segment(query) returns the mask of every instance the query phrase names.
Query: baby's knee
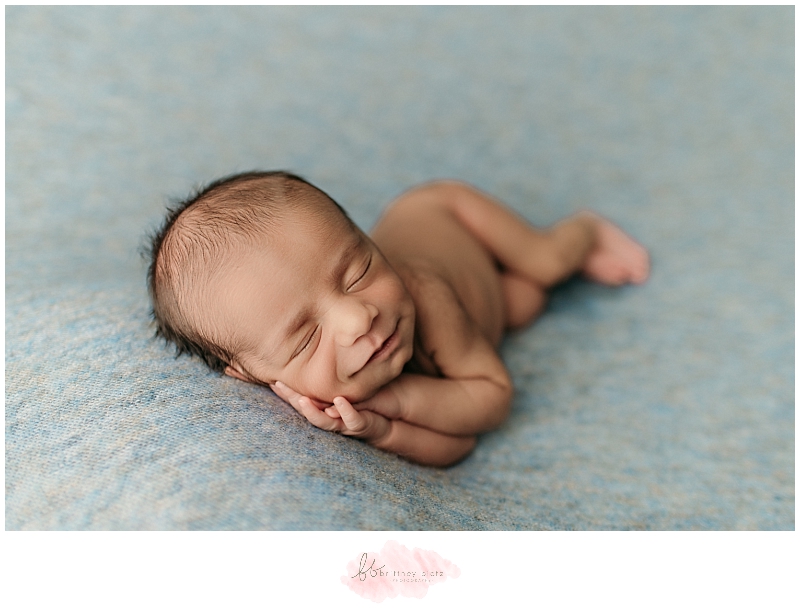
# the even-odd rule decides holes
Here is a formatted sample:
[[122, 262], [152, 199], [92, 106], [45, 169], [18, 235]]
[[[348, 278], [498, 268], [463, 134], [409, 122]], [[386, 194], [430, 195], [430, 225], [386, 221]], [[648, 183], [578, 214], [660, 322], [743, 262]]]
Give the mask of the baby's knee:
[[547, 294], [540, 286], [521, 276], [507, 272], [501, 276], [505, 313], [506, 327], [510, 329], [517, 329], [527, 325], [543, 312], [547, 302]]

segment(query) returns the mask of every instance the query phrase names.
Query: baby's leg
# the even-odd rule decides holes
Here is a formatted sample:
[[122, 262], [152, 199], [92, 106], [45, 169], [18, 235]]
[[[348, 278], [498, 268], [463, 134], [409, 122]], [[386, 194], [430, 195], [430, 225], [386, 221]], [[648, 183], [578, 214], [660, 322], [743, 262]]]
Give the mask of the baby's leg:
[[469, 186], [454, 182], [441, 182], [429, 186], [429, 190], [440, 191], [440, 195], [457, 218], [490, 252], [501, 265], [503, 287], [506, 300], [508, 326], [513, 327], [524, 325], [541, 312], [546, 301], [546, 290], [577, 273], [581, 273], [590, 279], [609, 285], [645, 282], [649, 272], [649, 258], [645, 249], [610, 222], [590, 212], [583, 212], [568, 218], [547, 229], [537, 229], [488, 196]]
[[501, 273], [501, 283], [503, 291], [505, 311], [505, 324], [507, 328], [512, 329], [524, 327], [541, 314], [546, 306], [547, 302], [547, 293], [542, 287], [517, 274], [507, 271]]
[[448, 203], [451, 210], [465, 227], [489, 250], [505, 269], [547, 289], [577, 273], [582, 273], [595, 281], [614, 285], [645, 282], [649, 271], [649, 260], [646, 250], [610, 222], [591, 212], [583, 212], [570, 217], [547, 229], [537, 229], [488, 196], [469, 186], [453, 182], [436, 184], [451, 193]]

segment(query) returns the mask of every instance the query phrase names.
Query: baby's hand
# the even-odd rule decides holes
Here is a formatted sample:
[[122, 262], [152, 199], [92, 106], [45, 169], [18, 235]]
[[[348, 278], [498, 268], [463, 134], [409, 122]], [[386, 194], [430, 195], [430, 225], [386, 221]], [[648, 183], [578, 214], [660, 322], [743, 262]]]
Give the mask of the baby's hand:
[[328, 431], [338, 432], [344, 435], [372, 441], [380, 439], [390, 431], [390, 424], [387, 419], [367, 410], [357, 411], [344, 397], [335, 397], [333, 407], [323, 408], [306, 396], [302, 396], [281, 382], [276, 382], [271, 388], [279, 396], [287, 402], [316, 427]]
[[360, 411], [365, 410], [372, 411], [381, 415], [389, 419], [401, 419], [401, 408], [400, 401], [394, 388], [392, 382], [379, 390], [375, 395], [368, 399], [354, 405], [355, 409]]

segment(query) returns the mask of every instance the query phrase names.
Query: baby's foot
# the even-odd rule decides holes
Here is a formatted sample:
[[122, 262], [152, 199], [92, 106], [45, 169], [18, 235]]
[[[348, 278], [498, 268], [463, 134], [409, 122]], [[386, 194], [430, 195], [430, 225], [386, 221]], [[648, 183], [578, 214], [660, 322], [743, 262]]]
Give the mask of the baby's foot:
[[610, 222], [591, 212], [586, 212], [585, 215], [594, 221], [596, 232], [596, 243], [594, 248], [588, 256], [582, 272], [588, 279], [608, 285], [620, 285], [628, 283], [639, 284], [645, 282], [649, 274], [649, 256], [645, 248]]

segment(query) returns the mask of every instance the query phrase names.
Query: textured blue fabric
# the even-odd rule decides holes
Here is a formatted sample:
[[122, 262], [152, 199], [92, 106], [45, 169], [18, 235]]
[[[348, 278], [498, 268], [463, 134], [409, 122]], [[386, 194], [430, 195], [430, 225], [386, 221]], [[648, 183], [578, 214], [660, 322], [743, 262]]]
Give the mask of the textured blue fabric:
[[[7, 529], [794, 529], [794, 142], [794, 7], [597, 8], [7, 7], [6, 14], [6, 525]], [[653, 278], [643, 287], [614, 290], [575, 280], [556, 290], [548, 311], [534, 327], [507, 337], [502, 349], [517, 389], [512, 415], [503, 428], [482, 437], [473, 456], [451, 470], [424, 469], [350, 439], [316, 430], [266, 390], [211, 374], [195, 359], [179, 358], [152, 337], [139, 247], [145, 232], [160, 221], [166, 200], [221, 175], [252, 168], [289, 168], [323, 187], [368, 228], [391, 198], [414, 183], [441, 177], [464, 179], [499, 197], [536, 224], [546, 225], [580, 208], [590, 207], [617, 221], [653, 251]]]

